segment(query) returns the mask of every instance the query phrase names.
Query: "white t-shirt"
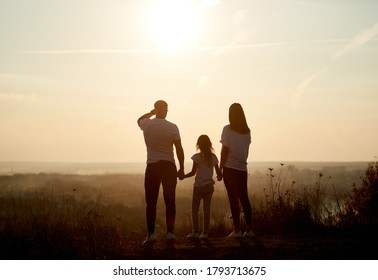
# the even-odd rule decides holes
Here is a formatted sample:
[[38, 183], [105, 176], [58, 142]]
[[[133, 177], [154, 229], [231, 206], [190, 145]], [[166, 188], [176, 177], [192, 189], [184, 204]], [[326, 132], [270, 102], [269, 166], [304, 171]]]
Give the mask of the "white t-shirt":
[[180, 140], [180, 135], [178, 127], [174, 124], [164, 119], [155, 118], [153, 119], [144, 119], [140, 121], [140, 127], [143, 132], [146, 145], [147, 149], [147, 163], [152, 163], [157, 162], [162, 160], [169, 161], [175, 163], [173, 149], [173, 144], [175, 140]]
[[251, 138], [250, 134], [242, 134], [235, 131], [231, 130], [230, 125], [226, 125], [223, 129], [220, 142], [229, 149], [225, 164], [226, 167], [234, 169], [243, 171], [247, 171], [247, 160], [249, 152], [249, 146], [251, 142]]
[[214, 184], [215, 182], [213, 179], [213, 174], [214, 166], [218, 164], [219, 163], [218, 159], [215, 154], [212, 154], [212, 160], [211, 165], [208, 164], [206, 160], [202, 155], [201, 153], [195, 153], [191, 158], [193, 161], [197, 163], [197, 171], [196, 173], [194, 187], [198, 187], [203, 186], [210, 184]]

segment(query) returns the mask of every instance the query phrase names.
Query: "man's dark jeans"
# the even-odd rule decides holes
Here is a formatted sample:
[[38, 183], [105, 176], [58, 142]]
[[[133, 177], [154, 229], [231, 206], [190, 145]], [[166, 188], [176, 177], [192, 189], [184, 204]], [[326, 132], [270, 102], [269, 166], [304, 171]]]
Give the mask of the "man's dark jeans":
[[146, 214], [148, 234], [152, 234], [155, 230], [156, 210], [160, 186], [162, 183], [163, 191], [163, 195], [166, 208], [166, 218], [167, 232], [172, 232], [173, 234], [176, 213], [175, 196], [177, 181], [177, 169], [174, 163], [169, 161], [159, 161], [159, 162], [147, 164], [145, 175], [145, 198], [147, 206], [146, 207]]

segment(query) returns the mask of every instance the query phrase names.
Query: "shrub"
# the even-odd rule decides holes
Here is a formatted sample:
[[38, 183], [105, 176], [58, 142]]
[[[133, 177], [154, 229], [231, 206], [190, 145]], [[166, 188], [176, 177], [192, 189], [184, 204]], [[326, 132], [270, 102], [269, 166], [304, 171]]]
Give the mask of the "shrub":
[[343, 209], [339, 214], [340, 224], [343, 225], [353, 226], [360, 225], [378, 225], [378, 163], [377, 161], [374, 163], [369, 163], [365, 173], [364, 177], [362, 177], [362, 186], [358, 187], [354, 183], [351, 195], [347, 198]]

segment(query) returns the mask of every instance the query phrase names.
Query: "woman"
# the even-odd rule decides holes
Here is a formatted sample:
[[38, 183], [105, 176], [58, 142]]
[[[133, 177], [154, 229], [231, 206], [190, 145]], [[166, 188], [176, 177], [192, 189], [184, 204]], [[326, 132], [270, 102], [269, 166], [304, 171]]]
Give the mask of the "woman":
[[[221, 139], [222, 146], [220, 164], [220, 169], [222, 170], [224, 183], [228, 194], [233, 222], [234, 228], [233, 232], [228, 237], [232, 238], [251, 237], [255, 237], [255, 236], [252, 230], [252, 211], [250, 202], [248, 196], [247, 180], [248, 176], [247, 165], [247, 161], [249, 150], [249, 146], [251, 142], [251, 137], [250, 130], [247, 124], [244, 112], [242, 106], [238, 103], [233, 103], [229, 109], [229, 125], [226, 125], [223, 129]], [[246, 222], [247, 228], [244, 234], [242, 234], [240, 224], [240, 215], [239, 200], [242, 205]]]

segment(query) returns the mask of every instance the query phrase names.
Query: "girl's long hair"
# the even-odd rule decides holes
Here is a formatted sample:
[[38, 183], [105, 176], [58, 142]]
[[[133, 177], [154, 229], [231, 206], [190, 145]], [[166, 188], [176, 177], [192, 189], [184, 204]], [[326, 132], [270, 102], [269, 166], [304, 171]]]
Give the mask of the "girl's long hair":
[[242, 106], [238, 103], [234, 103], [230, 106], [229, 111], [229, 116], [230, 128], [233, 130], [242, 134], [248, 134], [250, 133], [250, 129], [248, 126], [244, 112]]
[[212, 155], [214, 150], [213, 149], [212, 144], [209, 137], [206, 135], [202, 135], [198, 138], [196, 146], [198, 150], [199, 149], [207, 164], [211, 166], [212, 164]]

